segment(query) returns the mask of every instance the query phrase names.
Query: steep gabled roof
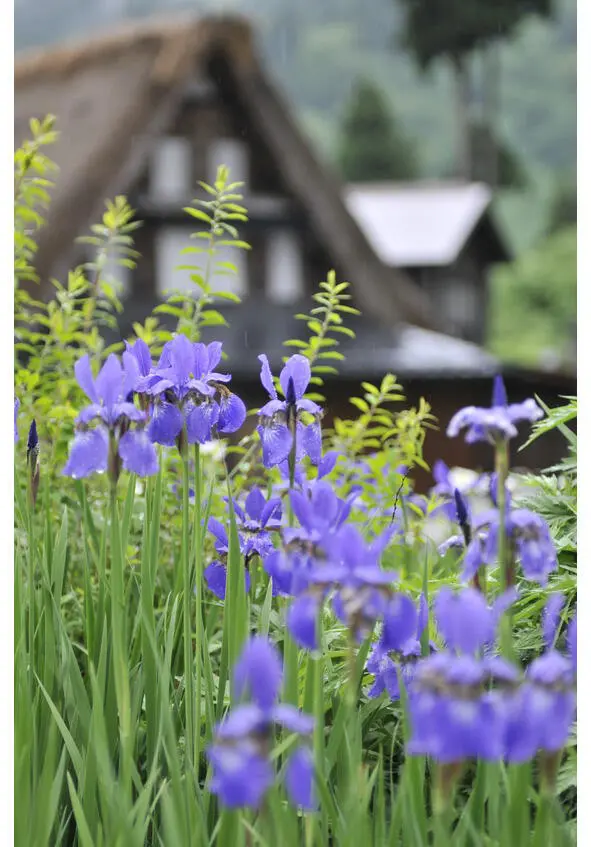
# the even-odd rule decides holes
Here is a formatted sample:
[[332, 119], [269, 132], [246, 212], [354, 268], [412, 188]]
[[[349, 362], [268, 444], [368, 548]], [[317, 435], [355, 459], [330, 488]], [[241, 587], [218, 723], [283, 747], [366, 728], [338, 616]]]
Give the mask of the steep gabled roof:
[[40, 233], [37, 266], [42, 279], [55, 271], [55, 255], [67, 255], [73, 241], [98, 218], [105, 198], [128, 192], [145, 163], [154, 139], [171, 123], [180, 106], [188, 79], [198, 64], [204, 65], [214, 55], [223, 57], [245, 107], [281, 169], [284, 180], [308, 214], [311, 223], [332, 259], [353, 285], [360, 307], [388, 324], [401, 320], [431, 328], [436, 324], [427, 298], [404, 273], [381, 262], [342, 199], [340, 183], [316, 158], [258, 60], [249, 24], [238, 17], [197, 19], [184, 17], [124, 26], [113, 33], [92, 40], [18, 57], [15, 67], [15, 144], [20, 144], [28, 132], [28, 119], [52, 112], [57, 116], [61, 135], [53, 155], [60, 169], [46, 228]]
[[[492, 189], [483, 183], [441, 182], [353, 184], [346, 186], [344, 193], [347, 206], [378, 255], [386, 264], [401, 267], [445, 266], [455, 262], [478, 226], [490, 212]], [[495, 232], [496, 261], [502, 261], [508, 258], [507, 250]]]

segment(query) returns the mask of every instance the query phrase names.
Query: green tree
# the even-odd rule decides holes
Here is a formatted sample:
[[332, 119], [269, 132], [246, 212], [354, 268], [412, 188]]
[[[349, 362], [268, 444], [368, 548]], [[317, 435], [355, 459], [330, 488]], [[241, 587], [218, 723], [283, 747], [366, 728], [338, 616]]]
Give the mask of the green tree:
[[576, 225], [577, 221], [577, 193], [576, 174], [569, 173], [558, 178], [556, 182], [552, 198], [550, 202], [549, 217], [547, 230], [549, 234], [553, 233], [568, 225]]
[[553, 13], [553, 0], [450, 0], [397, 0], [405, 9], [402, 42], [411, 51], [421, 69], [428, 69], [436, 59], [445, 58], [451, 64], [456, 82], [458, 142], [457, 163], [458, 176], [473, 178], [470, 110], [471, 88], [471, 70], [469, 60], [478, 51], [482, 52], [487, 63], [484, 104], [487, 124], [491, 127], [488, 149], [490, 181], [496, 183], [498, 150], [493, 131], [498, 118], [499, 108], [499, 56], [496, 46], [499, 41], [511, 37], [520, 23], [531, 14], [547, 17]]
[[471, 126], [471, 159], [472, 163], [471, 176], [476, 181], [490, 182], [491, 176], [488, 159], [491, 145], [495, 145], [496, 152], [495, 183], [498, 188], [524, 189], [529, 183], [527, 171], [520, 157], [512, 146], [499, 138], [498, 134], [488, 124], [481, 121], [474, 121]]
[[492, 276], [489, 345], [495, 354], [504, 360], [535, 367], [549, 365], [573, 365], [575, 358], [576, 322], [577, 238], [576, 226], [570, 225], [552, 234], [536, 247], [524, 253], [514, 262], [497, 268]]
[[338, 161], [343, 178], [348, 181], [410, 180], [417, 178], [419, 169], [415, 150], [390, 110], [382, 91], [368, 80], [361, 77], [354, 86], [345, 109], [340, 134]]

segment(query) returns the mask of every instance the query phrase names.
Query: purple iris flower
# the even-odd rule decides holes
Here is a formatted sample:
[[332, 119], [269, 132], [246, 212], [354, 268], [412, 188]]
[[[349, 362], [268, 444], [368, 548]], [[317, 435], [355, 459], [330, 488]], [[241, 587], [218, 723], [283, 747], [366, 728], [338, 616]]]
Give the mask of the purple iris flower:
[[449, 650], [467, 654], [473, 654], [492, 644], [495, 638], [495, 634], [502, 615], [515, 601], [518, 595], [516, 589], [510, 589], [502, 594], [489, 607], [483, 594], [475, 588], [467, 587], [456, 593], [447, 585], [439, 590], [434, 602], [434, 610], [439, 632]]
[[[306, 454], [314, 464], [318, 464], [321, 457], [321, 431], [320, 422], [323, 411], [316, 403], [303, 397], [311, 378], [311, 371], [308, 359], [298, 354], [290, 357], [280, 373], [279, 380], [285, 400], [279, 400], [267, 357], [262, 353], [258, 358], [261, 363], [261, 382], [271, 398], [259, 411], [260, 424], [257, 428], [261, 441], [263, 452], [263, 461], [266, 467], [278, 465], [288, 459], [292, 453], [295, 437], [295, 462], [299, 462]], [[313, 417], [313, 422], [304, 425], [302, 418], [306, 414]]]
[[411, 737], [407, 746], [407, 752], [412, 755], [429, 755], [441, 763], [458, 762], [472, 757], [493, 760], [502, 759], [505, 727], [503, 710], [495, 693], [486, 690], [487, 671], [483, 661], [471, 656], [440, 652], [417, 663], [409, 694], [409, 704], [411, 723]]
[[14, 402], [14, 443], [18, 443], [18, 435], [17, 420], [20, 403], [19, 399], [15, 397]]
[[333, 594], [332, 606], [335, 613], [357, 639], [370, 632], [384, 612], [391, 593], [391, 584], [398, 578], [394, 572], [383, 570], [379, 565], [379, 558], [395, 530], [388, 530], [368, 545], [354, 526], [347, 525], [332, 536], [324, 539], [325, 560], [313, 564], [306, 573], [306, 587], [301, 586], [300, 591], [288, 610], [287, 625], [294, 640], [304, 648], [313, 650], [318, 648], [317, 633], [317, 622], [320, 611], [327, 596]]
[[464, 497], [471, 492], [479, 485], [481, 478], [475, 480], [459, 488], [452, 480], [451, 470], [444, 461], [439, 459], [434, 462], [432, 472], [435, 483], [430, 492], [443, 499], [444, 502], [433, 510], [432, 514], [442, 514], [449, 520], [455, 522], [457, 519], [457, 507], [456, 490], [464, 503], [465, 503]]
[[345, 501], [336, 495], [330, 483], [320, 480], [305, 486], [303, 491], [292, 490], [289, 495], [293, 511], [301, 526], [292, 528], [285, 528], [282, 533], [285, 549], [275, 549], [264, 561], [265, 570], [272, 577], [274, 593], [297, 594], [307, 586], [310, 573], [317, 563], [325, 560], [326, 556], [323, 543], [327, 538], [341, 527], [349, 515], [356, 492], [351, 493]]
[[[78, 383], [92, 403], [81, 410], [76, 421], [76, 432], [63, 473], [74, 478], [82, 478], [94, 473], [109, 472], [114, 482], [118, 478], [120, 466], [141, 476], [154, 475], [158, 469], [157, 454], [144, 426], [147, 415], [127, 399], [136, 384], [138, 373], [138, 365], [133, 355], [124, 351], [121, 363], [116, 355], [110, 354], [95, 379], [92, 374], [90, 360], [87, 354], [78, 360], [75, 366], [75, 373]], [[91, 428], [90, 424], [98, 421], [98, 425]]]
[[233, 506], [239, 531], [245, 540], [246, 554], [255, 553], [262, 558], [274, 549], [269, 532], [280, 529], [282, 516], [282, 506], [281, 499], [277, 497], [266, 499], [259, 487], [253, 487], [248, 494], [243, 507], [234, 499]]
[[506, 592], [490, 609], [479, 592], [467, 588], [456, 596], [447, 588], [440, 591], [435, 602], [435, 613], [439, 629], [449, 649], [419, 662], [410, 685], [410, 703], [412, 735], [408, 748], [410, 754], [430, 755], [440, 762], [451, 762], [473, 757], [518, 762], [528, 761], [539, 751], [558, 752], [565, 744], [575, 715], [574, 670], [571, 639], [568, 639], [569, 655], [560, 654], [554, 646], [564, 598], [556, 594], [550, 597], [543, 616], [544, 653], [530, 665], [523, 677], [519, 669], [504, 659], [489, 652], [479, 656], [473, 654], [490, 649], [501, 614], [515, 598], [515, 592]]
[[[575, 676], [573, 669], [572, 647], [568, 639], [569, 653], [565, 655], [557, 650], [554, 646], [564, 599], [560, 593], [549, 596], [544, 613], [542, 623], [545, 651], [531, 663], [526, 672], [522, 698], [522, 712], [513, 719], [522, 724], [527, 723], [533, 751], [528, 758], [538, 750], [557, 752], [565, 746], [576, 712]], [[524, 753], [522, 744], [508, 750], [508, 756], [512, 761], [523, 760]]]
[[474, 757], [490, 760], [503, 758], [506, 720], [504, 702], [488, 684], [491, 678], [490, 658], [474, 655], [493, 644], [501, 613], [514, 601], [516, 592], [506, 592], [490, 608], [481, 593], [469, 587], [456, 594], [448, 587], [443, 587], [435, 598], [434, 609], [439, 631], [448, 648], [419, 662], [410, 685], [409, 699], [412, 733], [407, 749], [411, 755], [430, 755], [439, 762], [448, 763]]
[[[281, 525], [282, 506], [279, 498], [266, 499], [260, 489], [255, 487], [248, 494], [243, 508], [233, 499], [233, 504], [235, 513], [241, 554], [245, 562], [245, 585], [247, 592], [250, 587], [250, 577], [248, 566], [252, 557], [258, 555], [263, 561], [275, 550], [270, 532], [279, 529]], [[226, 529], [216, 518], [211, 517], [207, 526], [216, 538], [215, 549], [222, 559], [212, 562], [204, 571], [204, 578], [211, 591], [221, 599], [225, 599], [227, 572], [226, 561], [229, 545]]]
[[344, 526], [327, 544], [328, 565], [318, 568], [312, 575], [312, 583], [327, 584], [329, 578], [334, 590], [332, 605], [333, 609], [338, 618], [346, 625], [358, 640], [371, 632], [377, 621], [384, 613], [391, 595], [391, 585], [398, 580], [398, 575], [393, 571], [383, 569], [380, 565], [380, 558], [395, 532], [395, 527], [390, 527], [368, 544], [355, 526], [349, 524]]
[[[512, 509], [508, 491], [505, 522], [505, 531], [510, 543], [511, 554], [520, 562], [525, 578], [546, 585], [549, 574], [558, 568], [558, 564], [556, 550], [546, 521], [539, 515], [527, 509]], [[464, 583], [475, 578], [480, 567], [487, 564], [492, 564], [496, 561], [500, 526], [498, 508], [484, 511], [471, 520], [468, 511], [464, 519], [466, 523], [462, 528], [462, 535], [454, 535], [438, 547], [440, 555], [444, 555], [450, 547], [466, 547], [461, 578]]]
[[445, 555], [450, 548], [466, 549], [463, 561], [463, 570], [460, 576], [462, 582], [467, 583], [476, 579], [479, 569], [487, 564], [486, 548], [488, 533], [488, 525], [496, 513], [492, 510], [488, 510], [473, 518], [468, 503], [456, 488], [454, 496], [455, 517], [462, 533], [451, 536], [438, 547], [438, 551], [441, 556]]
[[399, 673], [407, 689], [414, 676], [418, 658], [421, 656], [421, 637], [428, 623], [428, 610], [425, 596], [421, 595], [418, 611], [415, 603], [406, 595], [396, 593], [390, 600], [385, 611], [381, 637], [369, 656], [366, 666], [367, 671], [375, 676], [374, 682], [368, 693], [370, 697], [377, 697], [385, 690], [393, 701], [400, 699]]
[[221, 359], [222, 347], [221, 342], [213, 342], [208, 345], [190, 342], [186, 336], [178, 335], [165, 345], [158, 364], [152, 375], [147, 377], [144, 386], [155, 402], [149, 429], [150, 436], [154, 442], [173, 447], [186, 427], [187, 443], [204, 443], [211, 440], [214, 428], [219, 434], [229, 434], [239, 429], [245, 420], [246, 410], [242, 400], [228, 390], [226, 383], [230, 382], [231, 376], [214, 371]]
[[[549, 574], [557, 569], [558, 565], [556, 550], [546, 521], [539, 515], [527, 509], [515, 509], [507, 512], [505, 527], [515, 557], [520, 562], [524, 578], [546, 585]], [[498, 511], [493, 511], [487, 537], [485, 557], [489, 564], [495, 561], [498, 547], [499, 521]], [[482, 521], [488, 520], [488, 514], [482, 517]]]
[[[314, 719], [291, 705], [278, 703], [282, 679], [282, 665], [277, 651], [264, 637], [256, 636], [248, 641], [234, 669], [234, 681], [238, 696], [248, 695], [249, 701], [233, 708], [216, 730], [214, 741], [207, 752], [213, 768], [211, 792], [217, 794], [224, 806], [231, 808], [246, 806], [258, 808], [276, 776], [270, 756], [274, 727], [280, 726], [301, 736], [309, 736], [314, 726]], [[314, 808], [313, 785], [313, 763], [310, 754], [300, 746], [292, 755], [286, 766], [285, 780], [288, 796], [293, 805]]]
[[447, 429], [447, 435], [451, 437], [457, 436], [461, 430], [466, 429], [466, 442], [471, 443], [482, 441], [487, 441], [494, 444], [500, 441], [506, 441], [517, 435], [516, 423], [523, 420], [535, 421], [543, 417], [543, 411], [532, 398], [516, 404], [509, 404], [503, 380], [499, 374], [494, 380], [492, 404], [489, 408], [470, 406], [459, 410], [452, 418]]

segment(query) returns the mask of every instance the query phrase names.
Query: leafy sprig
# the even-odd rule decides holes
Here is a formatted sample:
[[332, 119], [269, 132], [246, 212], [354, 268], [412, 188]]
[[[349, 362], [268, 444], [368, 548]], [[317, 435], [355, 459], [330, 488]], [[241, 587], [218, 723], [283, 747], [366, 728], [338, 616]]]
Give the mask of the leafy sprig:
[[198, 183], [209, 199], [196, 199], [184, 211], [194, 220], [205, 226], [191, 234], [191, 238], [199, 241], [197, 245], [184, 248], [180, 255], [197, 256], [202, 258], [202, 262], [180, 264], [175, 270], [190, 271], [190, 280], [196, 287], [195, 293], [182, 292], [171, 289], [165, 302], [153, 309], [153, 315], [167, 314], [177, 318], [176, 331], [185, 333], [193, 340], [198, 340], [201, 328], [215, 326], [228, 326], [226, 319], [213, 305], [217, 300], [240, 304], [241, 299], [235, 292], [214, 289], [215, 278], [222, 276], [237, 276], [238, 270], [235, 263], [217, 258], [221, 248], [232, 248], [236, 250], [250, 250], [250, 245], [239, 238], [235, 222], [246, 223], [248, 219], [247, 211], [241, 202], [243, 197], [239, 190], [244, 183], [238, 182], [229, 182], [229, 171], [227, 167], [219, 166], [214, 184], [210, 185], [202, 181]]
[[[337, 283], [335, 271], [331, 270], [327, 275], [327, 279], [319, 283], [319, 290], [311, 297], [318, 305], [311, 309], [309, 314], [296, 314], [296, 319], [305, 321], [311, 334], [308, 340], [291, 339], [284, 342], [284, 347], [293, 348], [309, 359], [312, 373], [311, 383], [319, 388], [323, 386], [325, 376], [339, 374], [333, 363], [343, 361], [345, 356], [336, 349], [339, 344], [338, 338], [330, 337], [335, 334], [355, 338], [355, 332], [343, 323], [343, 315], [360, 315], [359, 311], [346, 302], [351, 300], [351, 295], [347, 293], [350, 284], [346, 282]], [[322, 403], [326, 399], [320, 391], [308, 393], [309, 399]]]
[[119, 195], [112, 201], [106, 200], [106, 209], [100, 222], [91, 226], [91, 235], [83, 236], [77, 239], [79, 243], [89, 245], [95, 249], [95, 256], [81, 266], [87, 275], [90, 287], [83, 310], [86, 329], [90, 330], [95, 319], [112, 328], [117, 328], [113, 313], [121, 313], [123, 309], [120, 298], [120, 282], [107, 271], [109, 260], [113, 260], [115, 266], [131, 270], [135, 268], [139, 254], [133, 247], [133, 234], [143, 223], [134, 219], [135, 213], [124, 196]]
[[30, 124], [31, 138], [25, 139], [14, 155], [14, 269], [15, 289], [21, 281], [39, 281], [32, 263], [37, 250], [35, 235], [45, 222], [42, 212], [49, 206], [50, 200], [49, 189], [54, 185], [51, 177], [57, 170], [56, 164], [43, 152], [43, 148], [52, 144], [57, 140], [58, 134], [54, 129], [55, 117], [49, 114], [43, 120], [31, 119]]

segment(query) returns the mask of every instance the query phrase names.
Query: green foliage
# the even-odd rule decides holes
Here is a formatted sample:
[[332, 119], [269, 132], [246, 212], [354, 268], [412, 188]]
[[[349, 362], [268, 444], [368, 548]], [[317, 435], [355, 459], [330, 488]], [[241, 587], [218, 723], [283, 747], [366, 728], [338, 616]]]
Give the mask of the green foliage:
[[[312, 374], [311, 384], [321, 388], [324, 384], [324, 376], [339, 374], [335, 364], [344, 359], [343, 355], [336, 349], [339, 345], [338, 336], [342, 334], [354, 339], [355, 333], [344, 323], [343, 316], [360, 314], [358, 310], [347, 303], [352, 297], [347, 293], [349, 282], [337, 283], [335, 271], [330, 270], [326, 280], [319, 283], [319, 290], [312, 297], [317, 305], [307, 314], [296, 314], [296, 319], [306, 322], [310, 335], [308, 341], [293, 339], [284, 342], [284, 346], [295, 349], [302, 355], [306, 356], [310, 362]], [[321, 403], [327, 398], [317, 391], [307, 395], [310, 399]]]
[[[531, 492], [527, 499], [528, 507], [542, 515], [549, 525], [557, 550], [560, 564], [572, 575], [576, 574], [577, 556], [577, 436], [568, 424], [576, 420], [578, 412], [577, 397], [565, 397], [566, 404], [553, 408], [548, 408], [539, 397], [537, 400], [546, 413], [545, 417], [535, 423], [532, 434], [524, 447], [553, 430], [558, 430], [564, 437], [568, 448], [566, 457], [557, 465], [547, 469], [540, 475], [529, 475], [526, 479]], [[576, 585], [573, 578], [570, 601], [574, 596]]]
[[25, 418], [36, 419], [43, 448], [49, 452], [48, 468], [53, 472], [65, 459], [66, 446], [71, 435], [75, 410], [82, 396], [74, 377], [74, 362], [85, 352], [98, 357], [108, 352], [101, 333], [106, 328], [117, 328], [116, 316], [122, 309], [113, 281], [105, 278], [104, 271], [108, 257], [112, 256], [117, 264], [133, 267], [137, 255], [132, 247], [131, 234], [138, 225], [132, 221], [133, 212], [124, 198], [119, 197], [112, 203], [108, 202], [101, 223], [92, 226], [90, 235], [80, 240], [96, 248], [97, 259], [70, 271], [65, 282], [54, 279], [50, 281], [53, 297], [43, 301], [31, 293], [31, 282], [35, 282], [33, 263], [36, 248], [32, 236], [44, 223], [38, 209], [48, 207], [50, 182], [44, 175], [55, 171], [55, 165], [42, 149], [55, 141], [54, 118], [49, 116], [42, 121], [31, 120], [32, 139], [24, 142], [14, 156], [15, 182], [15, 389]]
[[387, 101], [377, 86], [367, 79], [361, 77], [351, 91], [350, 99], [346, 105], [340, 131], [341, 135], [338, 156], [340, 171], [344, 180], [354, 182], [396, 180], [400, 181], [417, 179], [419, 171], [416, 150], [391, 112]]
[[360, 413], [356, 418], [347, 420], [336, 418], [334, 424], [333, 448], [353, 459], [370, 450], [392, 450], [396, 457], [396, 464], [411, 467], [415, 464], [427, 468], [422, 458], [422, 449], [427, 428], [432, 427], [435, 419], [431, 414], [429, 405], [422, 397], [418, 410], [413, 408], [395, 411], [390, 406], [404, 400], [404, 394], [394, 375], [386, 373], [379, 387], [367, 382], [362, 382], [363, 396], [350, 398], [350, 402]]
[[577, 224], [577, 185], [576, 174], [568, 174], [557, 179], [553, 192], [550, 204], [548, 224], [547, 230], [549, 235], [565, 227], [572, 226]]
[[513, 263], [496, 268], [491, 283], [490, 324], [489, 337], [491, 350], [505, 360], [532, 366], [543, 366], [545, 362], [556, 365], [572, 365], [575, 359], [574, 345], [576, 321], [577, 240], [576, 227], [571, 226], [560, 230], [547, 238], [538, 246], [529, 250]]
[[34, 235], [44, 223], [41, 211], [47, 208], [50, 200], [49, 191], [53, 184], [50, 177], [56, 171], [56, 166], [43, 152], [43, 148], [53, 143], [58, 138], [54, 128], [55, 118], [49, 114], [42, 122], [33, 118], [30, 122], [31, 139], [26, 139], [14, 154], [14, 268], [15, 287], [21, 280], [37, 281], [32, 264], [37, 247]]
[[188, 216], [201, 224], [201, 228], [190, 236], [199, 243], [181, 250], [183, 255], [200, 257], [203, 261], [198, 264], [180, 264], [176, 270], [191, 271], [190, 278], [195, 287], [195, 295], [177, 292], [173, 288], [167, 292], [166, 303], [158, 306], [153, 311], [153, 315], [166, 314], [177, 317], [177, 332], [183, 332], [193, 340], [198, 340], [200, 328], [208, 326], [228, 326], [221, 312], [211, 306], [217, 301], [240, 303], [240, 299], [234, 292], [214, 289], [216, 277], [236, 276], [238, 272], [234, 263], [217, 259], [219, 248], [227, 247], [239, 250], [249, 250], [250, 245], [239, 239], [235, 223], [247, 222], [247, 213], [241, 202], [243, 198], [239, 191], [243, 183], [238, 182], [230, 183], [228, 168], [220, 165], [213, 186], [203, 182], [198, 183], [208, 199], [195, 199], [192, 205], [184, 209]]
[[[577, 436], [568, 424], [576, 420], [578, 411], [577, 397], [564, 397], [565, 403], [561, 406], [549, 409], [538, 397], [537, 399], [547, 415], [534, 424], [532, 433], [524, 447], [553, 430], [558, 430], [563, 435], [568, 446], [567, 457], [557, 465], [547, 469], [541, 474], [526, 476], [524, 480], [527, 486], [526, 494], [520, 504], [540, 514], [547, 521], [557, 551], [559, 570], [552, 578], [548, 591], [558, 590], [564, 592], [566, 599], [563, 618], [570, 616], [576, 607], [577, 591]], [[534, 656], [541, 650], [541, 640], [536, 625], [539, 621], [543, 600], [540, 592], [530, 592], [520, 603], [523, 624], [518, 636], [518, 642], [523, 653], [529, 652]], [[570, 807], [572, 817], [576, 819], [577, 736], [575, 727], [559, 772], [557, 788], [565, 807]]]

